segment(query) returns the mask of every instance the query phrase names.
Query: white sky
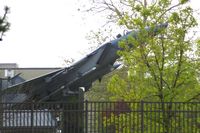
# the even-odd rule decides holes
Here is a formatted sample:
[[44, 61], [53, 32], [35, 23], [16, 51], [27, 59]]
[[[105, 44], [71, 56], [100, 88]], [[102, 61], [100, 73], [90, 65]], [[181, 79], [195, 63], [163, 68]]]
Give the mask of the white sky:
[[81, 13], [77, 11], [78, 7], [77, 2], [79, 0], [0, 0], [0, 10], [4, 11], [3, 10], [4, 5], [8, 5], [11, 9], [11, 13], [8, 15], [8, 19], [11, 24], [10, 31], [6, 33], [4, 37], [2, 42], [0, 42], [0, 63], [17, 63], [21, 67], [58, 67], [62, 66], [64, 62], [63, 60], [67, 58], [71, 58], [78, 59], [84, 57], [83, 52], [87, 50], [90, 46], [85, 38], [86, 34], [93, 28], [95, 28], [98, 22], [94, 20], [86, 22], [84, 22], [82, 18]]
[[[88, 45], [88, 42], [85, 38], [86, 34], [91, 30], [97, 28], [103, 20], [101, 18], [95, 19], [91, 16], [87, 18], [87, 21], [83, 21], [81, 14], [77, 11], [78, 7], [78, 0], [0, 0], [0, 10], [1, 16], [3, 9], [4, 5], [8, 5], [11, 9], [11, 13], [8, 15], [8, 19], [11, 24], [10, 31], [5, 34], [7, 35], [3, 37], [3, 41], [0, 44], [0, 63], [17, 63], [21, 67], [59, 67], [63, 66], [64, 61], [63, 60], [67, 58], [73, 58], [77, 60], [84, 57], [82, 53], [86, 51], [92, 45]], [[191, 0], [193, 5], [196, 9], [200, 7], [200, 0]]]

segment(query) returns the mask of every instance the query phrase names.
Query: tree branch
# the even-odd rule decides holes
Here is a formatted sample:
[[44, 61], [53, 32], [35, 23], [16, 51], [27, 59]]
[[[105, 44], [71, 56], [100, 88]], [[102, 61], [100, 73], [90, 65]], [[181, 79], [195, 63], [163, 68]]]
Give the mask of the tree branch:
[[4, 28], [1, 32], [0, 30], [1, 34], [0, 41], [2, 41], [2, 38], [4, 34], [8, 29], [9, 28], [9, 24], [6, 20], [6, 17], [9, 11], [9, 7], [5, 6], [4, 11], [5, 9], [5, 12], [2, 18], [1, 17], [1, 21], [0, 25]]
[[198, 94], [187, 100], [186, 102], [191, 102], [193, 100], [198, 99], [199, 96], [200, 98], [200, 93], [198, 93]]
[[175, 88], [179, 77], [180, 75], [181, 68], [182, 62], [183, 51], [181, 48], [180, 53], [179, 62], [178, 63], [177, 70], [174, 82], [172, 88]]
[[157, 22], [159, 22], [159, 21], [163, 16], [164, 15], [169, 11], [172, 10], [172, 9], [177, 7], [181, 5], [180, 3], [178, 4], [177, 4], [171, 7], [166, 10], [158, 17]]
[[141, 43], [140, 47], [141, 45], [140, 49], [141, 55], [143, 59], [144, 63], [144, 65], [145, 63], [147, 67], [152, 75], [153, 75], [154, 79], [155, 82], [158, 88], [160, 88], [159, 84], [158, 83], [157, 77], [154, 71], [148, 61], [147, 56], [148, 55], [145, 55], [143, 46], [142, 45]]

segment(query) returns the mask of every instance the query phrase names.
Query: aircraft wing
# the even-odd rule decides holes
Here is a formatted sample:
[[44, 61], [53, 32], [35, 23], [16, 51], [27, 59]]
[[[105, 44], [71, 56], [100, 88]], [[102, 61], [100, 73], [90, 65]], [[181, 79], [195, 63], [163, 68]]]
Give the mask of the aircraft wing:
[[7, 88], [1, 91], [1, 95], [8, 94], [26, 93], [27, 93], [31, 92], [29, 91], [35, 88], [37, 88], [41, 86], [45, 86], [45, 84], [47, 84], [50, 77], [57, 75], [63, 71], [63, 69], [60, 69], [55, 71], [44, 75], [30, 80], [23, 82], [20, 83], [9, 87], [10, 88]]

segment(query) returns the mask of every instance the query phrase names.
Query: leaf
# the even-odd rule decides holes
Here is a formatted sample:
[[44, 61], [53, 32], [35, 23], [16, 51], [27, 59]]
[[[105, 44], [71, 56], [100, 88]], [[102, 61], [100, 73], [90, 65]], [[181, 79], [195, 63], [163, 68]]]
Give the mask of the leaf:
[[181, 4], [185, 4], [186, 3], [190, 1], [188, 0], [179, 0]]

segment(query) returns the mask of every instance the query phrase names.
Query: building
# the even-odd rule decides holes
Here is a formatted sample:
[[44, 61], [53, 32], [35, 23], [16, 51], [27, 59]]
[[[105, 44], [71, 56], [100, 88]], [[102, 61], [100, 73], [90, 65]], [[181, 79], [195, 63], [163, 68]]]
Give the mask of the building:
[[22, 82], [39, 77], [40, 76], [44, 75], [57, 70], [61, 68], [19, 68], [17, 64], [15, 63], [0, 63], [0, 89], [4, 89], [9, 87], [9, 86], [17, 84], [21, 82]]

